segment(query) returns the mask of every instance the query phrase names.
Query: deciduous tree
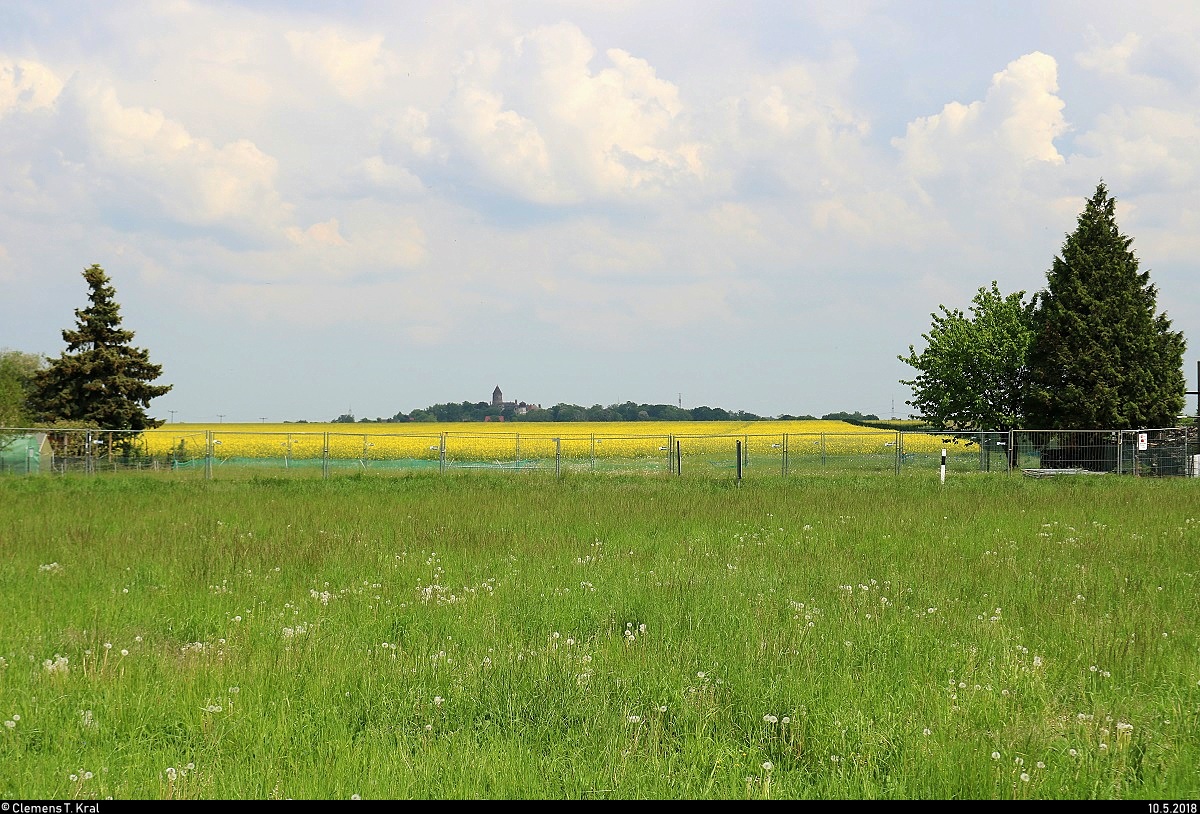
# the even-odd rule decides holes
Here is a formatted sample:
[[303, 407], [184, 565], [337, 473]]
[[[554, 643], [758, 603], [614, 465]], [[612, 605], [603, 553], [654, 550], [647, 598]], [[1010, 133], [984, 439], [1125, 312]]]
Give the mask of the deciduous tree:
[[969, 314], [939, 304], [940, 313], [934, 313], [931, 330], [922, 336], [927, 345], [919, 355], [910, 344], [908, 355], [897, 357], [920, 372], [914, 380], [900, 380], [913, 389], [914, 398], [906, 402], [917, 409], [919, 417], [937, 429], [976, 430], [1004, 430], [1016, 428], [1021, 422], [1026, 358], [1031, 339], [1031, 304], [1025, 301], [1025, 291], [1003, 295], [994, 280], [989, 288], [981, 287], [973, 299]]
[[37, 372], [44, 367], [46, 360], [42, 355], [5, 349], [0, 351], [0, 427], [21, 428], [29, 426], [34, 421], [29, 403], [29, 399]]

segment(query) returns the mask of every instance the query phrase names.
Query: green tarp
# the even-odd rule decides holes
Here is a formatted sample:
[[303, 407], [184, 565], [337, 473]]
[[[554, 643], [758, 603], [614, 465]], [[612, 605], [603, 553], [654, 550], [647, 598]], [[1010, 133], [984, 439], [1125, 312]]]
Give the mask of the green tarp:
[[40, 467], [40, 449], [44, 438], [44, 434], [13, 435], [0, 433], [0, 473], [14, 473], [37, 472]]

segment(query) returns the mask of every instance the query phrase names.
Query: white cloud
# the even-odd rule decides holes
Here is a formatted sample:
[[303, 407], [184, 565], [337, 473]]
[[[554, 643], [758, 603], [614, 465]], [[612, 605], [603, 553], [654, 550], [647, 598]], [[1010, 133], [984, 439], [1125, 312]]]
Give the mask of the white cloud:
[[361, 99], [384, 88], [387, 81], [396, 71], [397, 61], [383, 46], [383, 36], [375, 35], [353, 40], [330, 27], [314, 31], [289, 31], [285, 36], [295, 56], [302, 61], [315, 67], [325, 79], [342, 95], [355, 99]]
[[348, 245], [347, 241], [340, 235], [338, 222], [335, 218], [325, 222], [314, 224], [304, 230], [294, 227], [288, 227], [284, 232], [292, 242], [303, 248], [312, 248], [343, 247]]
[[408, 193], [419, 192], [421, 188], [421, 180], [407, 168], [388, 162], [381, 156], [375, 155], [365, 159], [357, 166], [357, 172], [371, 184], [381, 189]]
[[909, 124], [904, 137], [892, 140], [908, 170], [918, 178], [951, 174], [992, 176], [1010, 172], [1034, 163], [1061, 164], [1065, 161], [1053, 141], [1068, 130], [1068, 125], [1062, 113], [1065, 103], [1058, 95], [1057, 64], [1054, 58], [1038, 51], [1021, 57], [993, 76], [985, 98], [965, 104], [954, 102], [947, 103], [940, 113], [917, 119]]
[[507, 50], [478, 49], [459, 67], [457, 88], [447, 104], [448, 138], [480, 171], [507, 192], [539, 203], [571, 203], [585, 200], [651, 197], [703, 178], [704, 168], [700, 146], [688, 136], [685, 112], [676, 85], [659, 77], [649, 63], [618, 48], [605, 51], [606, 67], [593, 73], [594, 46], [577, 27], [566, 23], [536, 28], [513, 42]]
[[513, 110], [504, 108], [502, 97], [496, 93], [479, 87], [465, 87], [456, 92], [450, 122], [459, 140], [459, 148], [489, 180], [511, 193], [542, 203], [565, 202], [574, 198], [558, 187], [551, 173], [549, 152], [536, 124]]
[[53, 71], [44, 65], [30, 60], [8, 60], [0, 59], [0, 118], [10, 111], [28, 111], [50, 107], [57, 99], [63, 87], [63, 83]]
[[261, 238], [282, 228], [290, 218], [291, 207], [283, 201], [275, 188], [278, 163], [249, 140], [238, 139], [222, 145], [191, 134], [187, 129], [158, 110], [123, 105], [111, 87], [74, 81], [63, 95], [69, 96], [82, 131], [79, 135], [90, 172], [106, 180], [106, 193], [140, 208], [147, 206], [182, 224], [201, 227], [216, 226]]
[[1076, 55], [1076, 61], [1082, 67], [1102, 73], [1122, 75], [1130, 73], [1130, 59], [1141, 43], [1141, 38], [1136, 32], [1129, 32], [1122, 40], [1114, 44], [1095, 42], [1091, 48]]
[[1200, 116], [1194, 111], [1185, 111], [1139, 106], [1128, 109], [1117, 106], [1098, 118], [1094, 127], [1076, 138], [1077, 144], [1091, 155], [1104, 156], [1105, 178], [1126, 188], [1147, 185], [1177, 189], [1183, 191], [1194, 190], [1200, 173]]
[[[1162, 285], [1164, 307], [1194, 265], [1200, 156], [1196, 10], [1152, 0], [1146, 9], [1100, 0], [1089, 31], [1054, 3], [1014, 13], [972, 8], [950, 15], [919, 5], [853, 0], [826, 9], [682, 4], [407, 2], [372, 9], [151, 0], [61, 10], [53, 1], [11, 0], [17, 25], [0, 30], [0, 241], [9, 257], [0, 257], [0, 322], [20, 337], [46, 327], [32, 318], [77, 295], [78, 268], [96, 260], [124, 275], [123, 300], [162, 321], [154, 348], [175, 360], [176, 399], [216, 399], [204, 372], [220, 354], [246, 378], [221, 399], [279, 398], [294, 416], [310, 411], [279, 387], [259, 394], [247, 345], [278, 370], [304, 345], [376, 371], [403, 365], [409, 375], [356, 377], [394, 411], [398, 389], [413, 406], [454, 397], [455, 380], [486, 370], [486, 392], [512, 378], [489, 367], [586, 371], [596, 399], [638, 397], [630, 388], [693, 368], [722, 406], [755, 409], [730, 382], [738, 377], [771, 393], [766, 411], [886, 410], [858, 396], [895, 386], [896, 353], [918, 338], [939, 302], [965, 305], [977, 287], [996, 277], [1005, 290], [1033, 289], [1100, 176], [1121, 202], [1120, 217]], [[1194, 282], [1171, 308], [1194, 332]], [[562, 375], [533, 398], [576, 402]], [[191, 343], [199, 317], [223, 352]], [[767, 358], [781, 366], [757, 384], [749, 371]]]

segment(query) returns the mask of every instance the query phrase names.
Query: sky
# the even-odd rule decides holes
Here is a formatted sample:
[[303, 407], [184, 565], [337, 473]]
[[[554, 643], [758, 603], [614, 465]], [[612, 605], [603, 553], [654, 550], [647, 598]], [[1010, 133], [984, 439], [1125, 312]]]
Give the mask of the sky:
[[507, 400], [541, 405], [638, 403], [720, 407], [769, 417], [846, 411], [906, 418], [915, 369], [898, 360], [928, 332], [939, 306], [966, 311], [981, 286], [1034, 295], [1100, 181], [1117, 201], [1117, 222], [1158, 291], [1157, 307], [1186, 338], [1184, 380], [1195, 390], [1200, 343], [1200, 5], [1170, 1], [838, 2], [568, 1], [247, 2], [6, 0], [0, 7], [0, 347], [56, 357], [88, 296], [82, 270], [99, 263], [112, 279], [124, 324], [173, 388], [147, 410], [167, 422], [329, 421], [345, 413], [374, 420], [438, 403], [489, 401], [497, 385]]

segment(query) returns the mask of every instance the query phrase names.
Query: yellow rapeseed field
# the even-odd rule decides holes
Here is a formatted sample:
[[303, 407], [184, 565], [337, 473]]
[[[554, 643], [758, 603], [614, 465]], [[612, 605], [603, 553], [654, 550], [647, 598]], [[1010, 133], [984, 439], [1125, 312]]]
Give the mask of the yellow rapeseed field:
[[[661, 458], [676, 447], [685, 455], [731, 455], [738, 440], [748, 456], [782, 456], [786, 444], [789, 456], [813, 454], [834, 455], [890, 453], [897, 439], [896, 431], [858, 426], [839, 421], [811, 420], [801, 421], [707, 422], [599, 422], [327, 423], [266, 423], [170, 424], [144, 433], [147, 454], [162, 455], [175, 452], [191, 458], [205, 455], [210, 432], [215, 456], [222, 458], [287, 458], [305, 460], [322, 459], [328, 442], [328, 457], [335, 460], [438, 460], [444, 446], [447, 460], [511, 460], [555, 458], [556, 453], [565, 459]], [[958, 447], [964, 443], [933, 435], [904, 433], [904, 451], [929, 453], [948, 445]]]

